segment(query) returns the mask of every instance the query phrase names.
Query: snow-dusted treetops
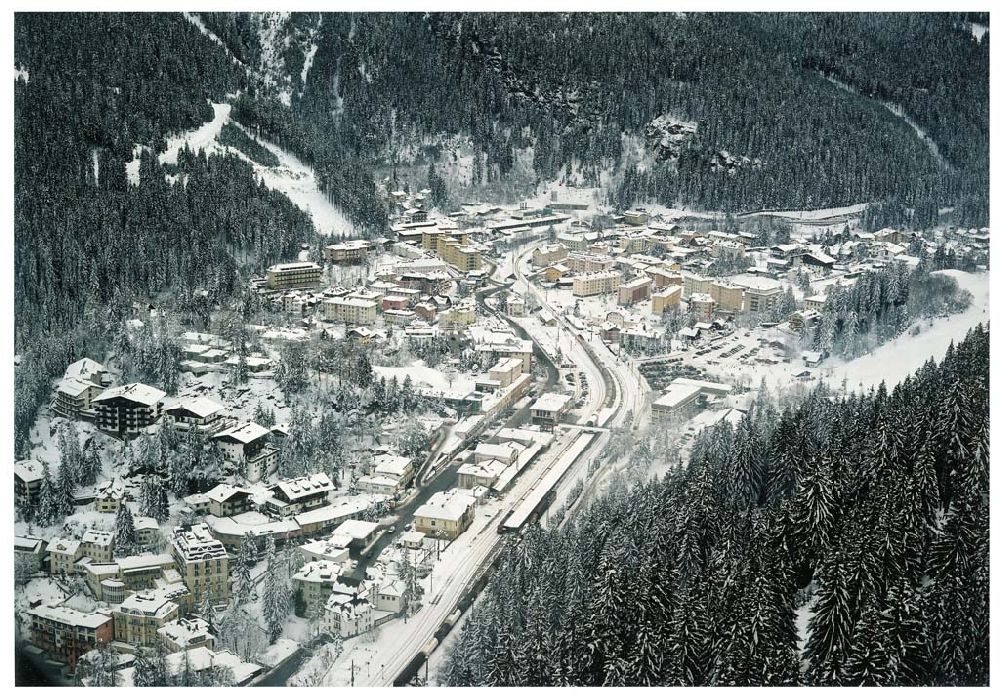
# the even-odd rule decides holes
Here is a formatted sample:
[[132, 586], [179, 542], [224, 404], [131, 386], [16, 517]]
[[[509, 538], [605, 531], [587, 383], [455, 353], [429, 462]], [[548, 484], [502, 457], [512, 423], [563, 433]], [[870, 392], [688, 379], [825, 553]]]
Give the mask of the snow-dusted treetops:
[[764, 396], [735, 428], [724, 422], [699, 434], [687, 466], [636, 488], [612, 492], [559, 531], [530, 530], [518, 544], [511, 544], [449, 658], [443, 679], [450, 685], [968, 685], [988, 682], [989, 414], [988, 330], [979, 326], [936, 366], [932, 360], [889, 394], [884, 388], [845, 398], [819, 386], [798, 406], [779, 411]]

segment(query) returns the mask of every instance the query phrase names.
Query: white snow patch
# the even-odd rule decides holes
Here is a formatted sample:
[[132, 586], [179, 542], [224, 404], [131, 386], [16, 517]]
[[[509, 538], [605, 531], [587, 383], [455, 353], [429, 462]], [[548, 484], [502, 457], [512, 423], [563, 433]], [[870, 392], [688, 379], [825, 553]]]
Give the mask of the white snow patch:
[[412, 365], [404, 367], [373, 366], [373, 372], [380, 377], [384, 377], [388, 381], [395, 377], [401, 386], [408, 375], [411, 379], [415, 389], [431, 389], [442, 392], [462, 392], [469, 393], [475, 389], [475, 380], [465, 373], [457, 371], [451, 377], [451, 382], [449, 386], [449, 375], [442, 371], [425, 365], [423, 361], [419, 360]]
[[92, 148], [91, 151], [95, 185], [96, 185], [99, 180], [99, 157], [98, 148]]
[[962, 26], [965, 30], [969, 31], [977, 42], [977, 43], [981, 43], [983, 36], [989, 31], [989, 27], [980, 23], [970, 22], [965, 22]]
[[314, 58], [318, 49], [318, 44], [312, 43], [304, 55], [304, 62], [300, 77], [303, 89], [304, 88], [307, 80], [308, 73], [311, 68]]
[[214, 112], [213, 119], [203, 124], [192, 131], [171, 137], [167, 142], [167, 149], [158, 156], [160, 164], [176, 164], [178, 155], [185, 145], [194, 153], [207, 149], [210, 153], [213, 149], [223, 147], [215, 141], [225, 124], [229, 122], [231, 104], [212, 104]]
[[129, 185], [138, 186], [140, 182], [140, 173], [139, 173], [141, 161], [140, 162], [141, 153], [149, 148], [140, 144], [135, 144], [133, 150], [133, 159], [125, 165], [126, 175]]
[[14, 71], [14, 78], [15, 82], [22, 80], [26, 83], [28, 83], [30, 79], [28, 70], [23, 67], [19, 67], [15, 66]]
[[919, 368], [932, 356], [938, 363], [944, 356], [950, 343], [963, 340], [967, 332], [979, 324], [989, 322], [989, 273], [973, 274], [956, 270], [945, 270], [936, 272], [954, 278], [962, 289], [971, 292], [973, 300], [969, 307], [963, 312], [942, 318], [923, 319], [916, 324], [919, 329], [918, 335], [911, 335], [909, 330], [899, 337], [877, 348], [870, 353], [846, 363], [831, 360], [831, 367], [817, 369], [831, 385], [837, 386], [846, 378], [848, 389], [876, 387], [883, 379], [890, 390]]

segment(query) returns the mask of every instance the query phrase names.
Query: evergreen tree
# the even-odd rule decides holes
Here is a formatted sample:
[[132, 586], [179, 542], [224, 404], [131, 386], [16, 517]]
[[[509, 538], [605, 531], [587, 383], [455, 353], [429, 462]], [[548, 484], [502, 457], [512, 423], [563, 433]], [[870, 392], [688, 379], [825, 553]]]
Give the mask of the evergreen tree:
[[116, 516], [112, 544], [115, 556], [126, 556], [133, 555], [139, 551], [140, 547], [137, 533], [135, 529], [133, 515], [124, 500], [120, 502]]
[[265, 558], [267, 566], [264, 583], [262, 609], [269, 643], [273, 644], [282, 633], [284, 623], [289, 611], [289, 601], [287, 579], [279, 561], [274, 545], [273, 536], [268, 535]]

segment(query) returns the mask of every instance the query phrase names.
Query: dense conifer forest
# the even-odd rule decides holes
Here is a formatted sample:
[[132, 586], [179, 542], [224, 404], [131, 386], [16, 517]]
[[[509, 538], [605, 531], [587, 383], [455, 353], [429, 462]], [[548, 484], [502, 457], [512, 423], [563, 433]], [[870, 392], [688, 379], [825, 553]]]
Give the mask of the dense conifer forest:
[[533, 526], [506, 550], [498, 570], [466, 621], [444, 673], [450, 685], [983, 685], [988, 683], [989, 589], [989, 330], [979, 326], [937, 365], [932, 360], [890, 393], [883, 386], [864, 395], [838, 395], [822, 384], [798, 405], [779, 412], [769, 401], [759, 402], [735, 429], [724, 423], [701, 433], [688, 463], [661, 479], [614, 491], [562, 528], [549, 531]]
[[[920, 211], [911, 222], [918, 226], [929, 224], [940, 206], [956, 206], [963, 224], [984, 224], [987, 211], [988, 35], [978, 43], [964, 26], [964, 15], [665, 14], [450, 14], [414, 15], [299, 16], [299, 22], [317, 24], [316, 51], [306, 84], [292, 94], [292, 114], [265, 94], [243, 95], [241, 118], [316, 162], [335, 197], [364, 221], [379, 224], [381, 213], [355, 199], [375, 172], [417, 150], [431, 159], [439, 155], [435, 140], [443, 133], [463, 133], [474, 141], [474, 176], [488, 182], [510, 172], [517, 151], [527, 152], [538, 180], [556, 179], [569, 166], [591, 184], [608, 168], [620, 172], [613, 199], [623, 207], [646, 200], [713, 209], [816, 208], [882, 200]], [[696, 133], [650, 167], [624, 159], [625, 138], [644, 139], [647, 126], [660, 115], [698, 125]], [[209, 18], [243, 56], [261, 50], [248, 15]], [[910, 119], [930, 137], [923, 141], [899, 114]], [[337, 170], [347, 160], [357, 165], [349, 174]]]

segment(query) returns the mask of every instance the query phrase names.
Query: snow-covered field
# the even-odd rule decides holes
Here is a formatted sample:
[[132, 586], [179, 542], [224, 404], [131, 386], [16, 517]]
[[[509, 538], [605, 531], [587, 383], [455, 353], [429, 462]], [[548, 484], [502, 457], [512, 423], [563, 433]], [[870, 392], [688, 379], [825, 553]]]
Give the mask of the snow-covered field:
[[176, 164], [179, 152], [186, 146], [193, 152], [208, 150], [208, 154], [214, 154], [218, 151], [229, 150], [216, 141], [224, 126], [230, 120], [231, 104], [212, 104], [214, 115], [212, 119], [191, 131], [173, 136], [168, 139], [166, 150], [158, 156], [159, 162], [163, 164]]
[[836, 361], [829, 366], [819, 370], [832, 384], [840, 384], [845, 378], [849, 389], [877, 386], [883, 379], [890, 390], [932, 357], [938, 362], [944, 356], [951, 342], [959, 343], [970, 329], [981, 323], [989, 323], [989, 273], [972, 274], [955, 270], [946, 270], [939, 273], [953, 277], [962, 289], [967, 290], [973, 295], [973, 301], [968, 309], [963, 312], [943, 318], [925, 319], [917, 323], [920, 332], [914, 335], [909, 332], [877, 348], [869, 354], [855, 359], [847, 363]]
[[456, 370], [452, 375], [436, 368], [426, 366], [423, 361], [419, 360], [412, 365], [404, 367], [373, 366], [373, 371], [380, 377], [384, 377], [387, 381], [395, 377], [401, 386], [408, 375], [411, 379], [415, 389], [430, 389], [442, 392], [457, 392], [468, 393], [474, 390], [475, 385], [474, 378], [468, 374]]

